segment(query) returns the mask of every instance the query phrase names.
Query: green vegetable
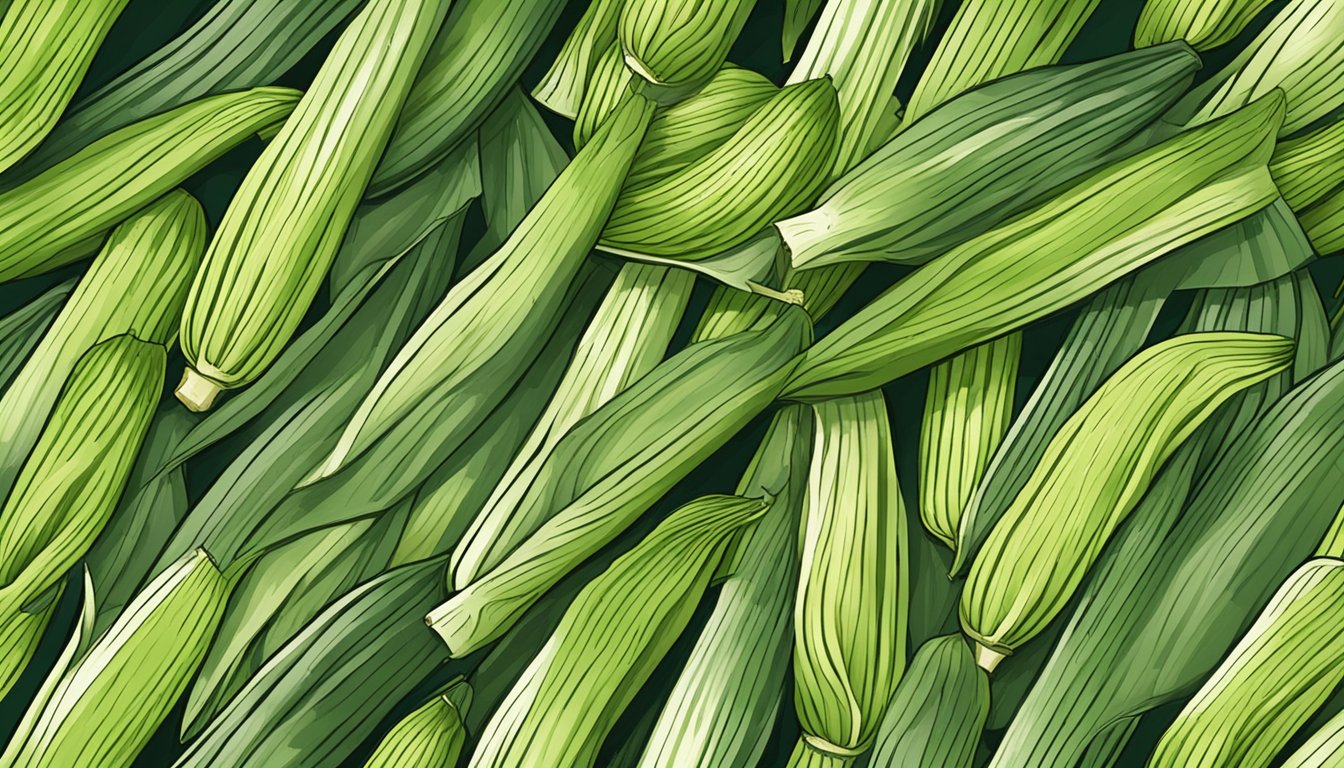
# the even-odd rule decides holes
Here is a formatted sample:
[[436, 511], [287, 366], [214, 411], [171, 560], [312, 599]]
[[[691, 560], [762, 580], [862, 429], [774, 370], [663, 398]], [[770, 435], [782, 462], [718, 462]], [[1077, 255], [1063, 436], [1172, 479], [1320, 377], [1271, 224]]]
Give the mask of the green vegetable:
[[799, 399], [824, 398], [869, 390], [956, 352], [1021, 327], [1091, 293], [1168, 252], [1268, 205], [1279, 195], [1265, 167], [1283, 111], [1282, 97], [1270, 97], [1219, 121], [1186, 132], [1109, 167], [1024, 214], [940, 256], [874, 300], [807, 351], [784, 394]]
[[584, 99], [592, 73], [597, 61], [617, 39], [617, 25], [626, 0], [592, 0], [570, 34], [555, 61], [534, 90], [533, 96], [550, 110], [570, 119], [576, 118]]
[[[365, 192], [375, 198], [401, 187], [441, 161], [473, 133], [514, 84], [547, 35], [566, 4], [560, 0], [452, 0], [450, 12], [426, 53], [398, 115], [394, 128]], [[435, 23], [427, 19], [421, 23], [432, 28]]]
[[662, 524], [580, 591], [548, 641], [486, 725], [470, 763], [473, 768], [529, 768], [536, 765], [593, 766], [600, 746], [615, 722], [687, 623], [715, 571], [731, 534], [763, 513], [765, 502], [730, 496], [710, 496], [691, 502], [671, 514]]
[[920, 445], [920, 516], [925, 528], [954, 550], [962, 512], [974, 492], [1012, 421], [1013, 398], [1021, 350], [1020, 334], [1011, 335], [980, 345], [937, 365], [932, 369], [924, 409]]
[[[107, 523], [122, 493], [162, 389], [167, 354], [161, 345], [120, 335], [92, 347], [76, 364], [0, 514], [0, 622], [22, 621], [24, 609], [61, 581], [64, 574], [83, 556]], [[26, 659], [22, 648], [0, 648], [6, 668], [22, 667]], [[0, 676], [0, 691], [8, 691], [14, 679]]]
[[1344, 751], [1344, 712], [1335, 716], [1324, 726], [1315, 733], [1282, 763], [1282, 768], [1329, 768], [1337, 764]]
[[1153, 477], [1178, 446], [1230, 396], [1285, 369], [1291, 363], [1294, 347], [1291, 340], [1267, 334], [1202, 333], [1181, 335], [1141, 352], [1111, 377], [1058, 431], [1015, 501], [994, 527], [971, 568], [959, 608], [964, 631], [978, 644], [977, 662], [991, 673], [1000, 659], [1040, 632], [1064, 608], [1108, 539], [1148, 489]]
[[1173, 104], [1189, 84], [1200, 62], [1184, 44], [1172, 44], [1119, 55], [1084, 64], [1047, 68], [1010, 76], [962, 94], [908, 127], [831, 186], [814, 209], [776, 224], [796, 268], [805, 269], [848, 261], [878, 260], [919, 264], [1006, 221], [1075, 181], [1131, 153], [1134, 137]]
[[724, 558], [729, 574], [719, 591], [715, 607], [658, 716], [638, 763], [641, 768], [674, 768], [685, 765], [753, 765], [759, 763], [785, 695], [785, 678], [791, 653], [793, 601], [798, 574], [797, 535], [811, 453], [812, 414], [802, 405], [779, 410], [736, 491], [742, 497], [771, 497], [771, 505], [759, 521], [744, 530], [731, 563], [732, 549]]
[[467, 736], [464, 729], [461, 712], [471, 705], [471, 688], [464, 683], [458, 683], [446, 693], [435, 697], [401, 720], [383, 739], [373, 754], [365, 764], [365, 768], [403, 768], [408, 766], [445, 767], [456, 765]]
[[1293, 734], [1330, 695], [1344, 675], [1344, 651], [1338, 640], [1344, 628], [1344, 561], [1318, 557], [1300, 566], [1276, 593], [1248, 631], [1166, 730], [1148, 764], [1151, 768], [1218, 766], [1269, 766]]
[[7, 495], [56, 403], [63, 386], [78, 360], [94, 345], [122, 334], [166, 346], [173, 340], [190, 279], [200, 261], [206, 238], [204, 215], [197, 201], [181, 190], [168, 193], [117, 227], [44, 336], [0, 399], [0, 490]]
[[333, 768], [340, 767], [402, 699], [444, 662], [442, 643], [424, 625], [423, 614], [444, 596], [443, 557], [393, 569], [361, 585], [335, 601], [273, 655], [202, 734], [189, 744], [174, 768], [241, 768], [254, 765], [258, 755], [265, 755], [267, 768]]
[[1294, 211], [1299, 211], [1319, 201], [1333, 191], [1344, 185], [1344, 121], [1339, 121], [1297, 138], [1279, 142], [1270, 164], [1270, 170], [1284, 198]]
[[554, 455], [563, 438], [577, 424], [652, 370], [662, 361], [690, 294], [693, 282], [688, 272], [630, 263], [623, 267], [585, 332], [564, 375], [541, 416], [520, 449], [516, 453], [453, 554], [451, 569], [459, 583], [469, 583], [498, 565], [504, 557], [545, 522], [541, 508], [531, 508], [532, 515], [519, 514], [519, 506]]
[[5, 389], [45, 334], [74, 288], [75, 280], [67, 280], [54, 286], [20, 308], [0, 319], [0, 394]]
[[[95, 639], [91, 636], [93, 610], [86, 594], [85, 618], [80, 630], [25, 715], [18, 732], [0, 758], [0, 764], [20, 768], [87, 766], [130, 767], [180, 696], [200, 660], [227, 599], [228, 583], [203, 551], [190, 552], [146, 586], [104, 634]], [[77, 648], [91, 642], [86, 651]]]
[[181, 328], [182, 346], [188, 364], [177, 396], [192, 410], [209, 410], [220, 389], [241, 387], [257, 379], [275, 360], [298, 327], [325, 276], [366, 185], [383, 150], [421, 62], [447, 10], [448, 0], [371, 0], [343, 32], [296, 109], [247, 174], [220, 223], [188, 297]]
[[0, 193], [0, 282], [35, 275], [84, 258], [98, 251], [108, 230], [140, 210], [149, 208], [178, 184], [263, 127], [284, 119], [293, 107], [298, 93], [288, 89], [261, 88], [206, 98], [117, 130], [25, 183]]
[[954, 635], [931, 639], [916, 652], [904, 677], [895, 691], [878, 731], [871, 764], [877, 766], [928, 766], [940, 768], [970, 768], [989, 709], [990, 686], [987, 675], [977, 667], [970, 649], [962, 637]]
[[[1287, 575], [1313, 551], [1344, 497], [1328, 480], [1344, 455], [1344, 431], [1321, 421], [1344, 406], [1344, 366], [1336, 364], [1310, 378], [1274, 402], [1278, 388], [1263, 389], [1234, 408], [1232, 423], [1216, 423], [1227, 439], [1194, 440], [1177, 455], [1103, 555], [1055, 649], [1006, 732], [991, 766], [1073, 767], [1096, 736], [1118, 719], [1134, 716], [1191, 691], [1203, 681]], [[1202, 453], [1211, 454], [1193, 496], [1185, 500]], [[1261, 302], [1244, 302], [1241, 308], [1256, 323], [1262, 316]], [[1165, 662], [1159, 667], [1150, 663], [1159, 653]], [[1267, 401], [1274, 404], [1257, 416]]]
[[1281, 88], [1287, 99], [1287, 110], [1281, 129], [1285, 135], [1293, 134], [1344, 105], [1344, 78], [1339, 77], [1344, 64], [1344, 47], [1337, 43], [1344, 35], [1344, 7], [1328, 0], [1292, 0], [1214, 81], [1218, 86], [1202, 103], [1192, 120], [1195, 124], [1222, 115]]
[[1135, 46], [1140, 48], [1175, 40], [1184, 40], [1197, 50], [1204, 51], [1226, 44], [1239, 35], [1256, 16], [1269, 4], [1269, 0], [1147, 0], [1139, 17], [1134, 39]]
[[26, 178], [66, 158], [109, 133], [156, 114], [178, 108], [194, 100], [274, 83], [358, 8], [363, 0], [223, 0], [213, 4], [192, 26], [94, 92], [74, 102], [46, 138], [14, 171]]
[[1006, 75], [1056, 63], [1098, 4], [1098, 0], [969, 0], [961, 5], [919, 81], [907, 107], [907, 119], [916, 119], [958, 93]]
[[[819, 79], [783, 88], [748, 118], [728, 141], [676, 173], [621, 194], [602, 233], [600, 247], [622, 255], [659, 257], [672, 264], [692, 264], [741, 245], [772, 221], [802, 208], [816, 195], [825, 180], [824, 168], [831, 165], [835, 146], [838, 111], [835, 91], [827, 80]], [[773, 266], [775, 253], [767, 250], [765, 264]]]
[[618, 37], [623, 58], [630, 69], [653, 88], [654, 93], [665, 91], [682, 95], [702, 87], [722, 66], [729, 50], [755, 4], [755, 0], [625, 0], [618, 23]]
[[0, 61], [5, 62], [0, 74], [0, 171], [7, 169], [33, 149], [48, 133], [73, 96], [99, 45], [126, 4], [127, 0], [10, 0], [0, 12]]
[[444, 428], [453, 427], [463, 437], [479, 424], [489, 406], [499, 402], [536, 353], [566, 302], [566, 291], [577, 276], [609, 212], [652, 113], [652, 104], [633, 95], [566, 169], [498, 251], [449, 292], [390, 363], [350, 421], [337, 444], [310, 481], [334, 474], [400, 422], [445, 419]]
[[717, 449], [776, 398], [790, 367], [789, 359], [807, 342], [811, 332], [800, 310], [794, 309], [766, 328], [690, 346], [657, 367], [569, 430], [561, 439], [512, 514], [519, 519], [545, 520], [493, 568], [478, 575], [463, 571], [454, 574], [456, 594], [428, 617], [455, 657], [465, 655], [498, 637], [554, 583], [617, 535], [692, 468]]
[[846, 766], [872, 745], [881, 718], [905, 668], [909, 583], [906, 521], [896, 472], [885, 400], [880, 392], [815, 403], [816, 433], [800, 532], [800, 576], [794, 612], [794, 701], [802, 731], [789, 766]]

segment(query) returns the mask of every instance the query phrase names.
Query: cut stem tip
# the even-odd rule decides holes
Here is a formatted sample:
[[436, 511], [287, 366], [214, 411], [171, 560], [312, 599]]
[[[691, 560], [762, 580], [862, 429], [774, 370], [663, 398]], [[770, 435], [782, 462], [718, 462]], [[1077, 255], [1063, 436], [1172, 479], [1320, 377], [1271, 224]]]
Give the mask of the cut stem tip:
[[1006, 653], [994, 650], [978, 643], [976, 645], [976, 664], [987, 673], [992, 675], [999, 664], [1007, 655]]
[[184, 371], [182, 379], [175, 392], [176, 397], [190, 410], [194, 412], [204, 412], [211, 409], [215, 400], [221, 389], [218, 384], [199, 373], [188, 365]]

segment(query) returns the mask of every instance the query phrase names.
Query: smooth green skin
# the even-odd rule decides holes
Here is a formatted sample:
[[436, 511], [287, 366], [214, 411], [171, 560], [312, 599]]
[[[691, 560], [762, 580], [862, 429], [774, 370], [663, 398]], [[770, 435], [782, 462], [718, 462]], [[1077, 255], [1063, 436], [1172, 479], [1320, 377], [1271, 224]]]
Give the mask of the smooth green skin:
[[1344, 648], [1338, 640], [1344, 631], [1344, 561], [1331, 558], [1315, 558], [1297, 569], [1284, 583], [1239, 642], [1180, 713], [1162, 737], [1148, 763], [1149, 768], [1210, 768], [1231, 765], [1259, 768], [1268, 766], [1296, 732], [1324, 702], [1344, 676]]
[[597, 751], [620, 715], [688, 623], [722, 557], [728, 538], [744, 525], [758, 518], [768, 505], [763, 501], [732, 496], [706, 496], [681, 507], [580, 592], [547, 642], [486, 725], [470, 761], [471, 768], [529, 768], [542, 765], [583, 767], [596, 765]]
[[[449, 0], [371, 0], [344, 30], [294, 112], [249, 171], [224, 214], [191, 289], [181, 323], [181, 345], [190, 370], [204, 378], [212, 390], [241, 387], [255, 380], [274, 362], [294, 334], [323, 281], [391, 132], [417, 71], [449, 6]], [[183, 401], [198, 411], [209, 408], [208, 398], [185, 395]], [[375, 47], [382, 55], [371, 57], [366, 54]]]
[[870, 748], [885, 708], [905, 669], [909, 594], [908, 530], [896, 469], [885, 399], [880, 392], [816, 403], [814, 447], [800, 529], [800, 574], [794, 611], [794, 701], [803, 735], [793, 765], [818, 764], [807, 755], [852, 756]]
[[1160, 468], [1185, 439], [1229, 397], [1287, 368], [1293, 360], [1293, 340], [1268, 334], [1200, 333], [1180, 335], [1142, 351], [1108, 380], [1066, 423], [1051, 441], [1031, 477], [990, 534], [971, 568], [959, 607], [964, 631], [982, 647], [1006, 654], [1035, 636], [1064, 608], [1110, 537], [1144, 494]]
[[48, 133], [68, 104], [89, 66], [97, 49], [128, 0], [12, 0], [0, 12], [0, 59], [5, 65], [0, 71], [0, 173], [27, 155]]
[[1228, 43], [1243, 31], [1249, 24], [1272, 0], [1147, 0], [1136, 25], [1134, 44], [1137, 49], [1175, 40], [1184, 40], [1197, 50], [1202, 52]]

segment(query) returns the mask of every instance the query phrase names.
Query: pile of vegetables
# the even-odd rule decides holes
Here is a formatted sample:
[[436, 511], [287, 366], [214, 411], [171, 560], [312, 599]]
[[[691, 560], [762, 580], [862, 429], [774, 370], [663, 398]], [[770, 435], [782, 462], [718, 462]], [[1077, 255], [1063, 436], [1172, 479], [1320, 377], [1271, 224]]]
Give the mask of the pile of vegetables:
[[1110, 0], [204, 0], [171, 11], [162, 40], [135, 32], [157, 5], [135, 0], [0, 0], [0, 703], [0, 768], [460, 766], [1087, 768], [1344, 765], [1344, 316], [1338, 290], [1344, 247], [1344, 0], [1144, 0], [1099, 51], [1089, 27], [1116, 18]]

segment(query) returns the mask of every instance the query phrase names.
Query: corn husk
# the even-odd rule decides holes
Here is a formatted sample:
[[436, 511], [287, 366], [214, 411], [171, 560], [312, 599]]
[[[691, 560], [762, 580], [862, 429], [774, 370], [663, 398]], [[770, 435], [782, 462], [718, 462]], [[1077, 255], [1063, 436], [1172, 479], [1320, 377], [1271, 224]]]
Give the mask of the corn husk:
[[383, 739], [365, 764], [365, 768], [402, 768], [406, 766], [445, 767], [456, 765], [467, 737], [462, 720], [462, 711], [469, 707], [471, 699], [471, 688], [464, 683], [459, 683], [448, 692], [435, 697], [401, 720]]
[[1297, 138], [1279, 142], [1270, 164], [1270, 170], [1286, 202], [1296, 211], [1300, 211], [1317, 202], [1344, 184], [1344, 121], [1339, 121]]
[[371, 197], [382, 196], [413, 181], [418, 175], [435, 166], [469, 138], [510, 89], [543, 42], [566, 4], [560, 0], [456, 0], [427, 52], [396, 120], [395, 127], [365, 191]]
[[1084, 64], [1047, 68], [1008, 77], [967, 92], [913, 123], [829, 188], [816, 208], [776, 224], [797, 269], [865, 259], [919, 264], [1006, 221], [1075, 181], [1133, 152], [1133, 138], [1174, 103], [1189, 84], [1200, 61], [1184, 44], [1172, 44], [1119, 55]]
[[692, 468], [718, 448], [777, 397], [778, 390], [789, 369], [788, 359], [809, 340], [810, 329], [800, 310], [794, 310], [767, 328], [689, 347], [657, 367], [567, 432], [509, 517], [538, 526], [493, 568], [469, 580], [464, 571], [453, 574], [458, 592], [428, 618], [457, 658], [495, 639], [552, 585], [621, 532]]
[[689, 273], [649, 265], [631, 264], [624, 266], [586, 330], [565, 373], [536, 425], [497, 483], [481, 513], [471, 523], [460, 545], [454, 549], [451, 568], [457, 583], [469, 583], [490, 570], [545, 521], [544, 517], [520, 517], [515, 513], [563, 439], [574, 426], [654, 368], [663, 359], [694, 284]]
[[1263, 208], [1279, 196], [1265, 167], [1283, 110], [1282, 98], [1267, 98], [1222, 120], [1184, 133], [1113, 165], [1015, 219], [942, 255], [873, 301], [808, 350], [785, 395], [809, 400], [865, 391], [966, 348], [1015, 330], [1095, 291], [1176, 248]]
[[576, 118], [586, 93], [591, 74], [599, 57], [617, 40], [617, 25], [626, 0], [593, 0], [587, 7], [567, 39], [556, 59], [533, 91], [533, 96], [551, 111], [571, 119]]
[[1291, 340], [1267, 334], [1205, 334], [1180, 335], [1140, 353], [1122, 367], [1064, 424], [1048, 446], [1031, 478], [990, 534], [972, 566], [960, 604], [963, 628], [978, 645], [977, 662], [992, 672], [999, 659], [1039, 633], [1063, 609], [1111, 535], [1144, 494], [1159, 469], [1182, 442], [1230, 396], [1281, 371], [1291, 364], [1294, 348]]
[[[782, 88], [751, 115], [725, 143], [676, 173], [621, 194], [601, 235], [601, 248], [631, 258], [651, 257], [664, 263], [700, 269], [725, 280], [713, 271], [711, 258], [743, 244], [772, 221], [801, 209], [817, 194], [834, 155], [838, 109], [835, 92], [828, 80], [820, 79]], [[763, 251], [763, 273], [770, 273], [778, 258], [772, 247]], [[751, 284], [744, 282], [733, 286], [751, 291]]]
[[847, 766], [872, 745], [881, 717], [905, 669], [909, 582], [908, 546], [905, 516], [895, 466], [885, 401], [880, 392], [853, 398], [830, 400], [814, 405], [816, 433], [800, 533], [800, 576], [794, 612], [794, 698], [802, 733], [789, 764], [793, 766]]
[[1134, 40], [1135, 47], [1145, 47], [1175, 40], [1183, 40], [1199, 51], [1205, 51], [1228, 43], [1240, 34], [1270, 2], [1270, 0], [1196, 0], [1190, 3], [1177, 0], [1147, 0], [1138, 19]]
[[1339, 636], [1344, 626], [1344, 616], [1339, 607], [1344, 596], [1344, 561], [1331, 558], [1314, 558], [1297, 569], [1280, 588], [1243, 637], [1166, 730], [1148, 763], [1154, 768], [1237, 765], [1249, 767], [1268, 766], [1298, 728], [1323, 703], [1344, 676]]
[[55, 285], [21, 307], [0, 319], [0, 395], [18, 372], [32, 351], [44, 336], [75, 286], [75, 281], [71, 279]]
[[35, 147], [53, 126], [72, 97], [100, 44], [128, 0], [10, 0], [5, 8], [0, 8], [0, 58], [5, 64], [0, 80], [0, 173], [12, 166]]
[[1284, 135], [1293, 134], [1344, 105], [1344, 42], [1344, 8], [1329, 0], [1292, 0], [1214, 81], [1218, 86], [1202, 103], [1191, 122], [1196, 123], [1224, 115], [1277, 89], [1283, 90], [1287, 100], [1287, 110], [1281, 129]]
[[500, 249], [452, 291], [424, 321], [393, 360], [353, 416], [337, 444], [310, 481], [332, 475], [400, 422], [435, 421], [437, 416], [452, 415], [444, 427], [453, 427], [464, 437], [479, 424], [487, 409], [499, 401], [539, 348], [565, 304], [567, 289], [576, 277], [607, 216], [651, 116], [652, 104], [633, 95], [565, 170]]
[[[1311, 554], [1344, 497], [1324, 481], [1344, 455], [1344, 434], [1330, 427], [1309, 427], [1344, 403], [1344, 368], [1336, 365], [1308, 379], [1275, 402], [1281, 383], [1258, 387], [1189, 442], [1174, 458], [1098, 563], [1054, 651], [1006, 732], [992, 766], [1073, 767], [1093, 740], [1116, 720], [1134, 716], [1194, 690], [1253, 619], [1253, 614], [1294, 567]], [[1273, 305], [1259, 298], [1223, 304], [1258, 324]], [[1258, 291], [1239, 288], [1235, 293], [1247, 298]], [[1159, 655], [1165, 660], [1159, 668], [1149, 662]]]
[[874, 766], [936, 766], [940, 768], [970, 768], [989, 708], [990, 685], [987, 675], [976, 666], [973, 654], [963, 638], [953, 635], [931, 639], [917, 650], [901, 683], [896, 689], [879, 728], [871, 762]]
[[973, 495], [990, 461], [1011, 424], [1013, 400], [1021, 350], [1021, 335], [1011, 335], [973, 348], [933, 367], [925, 402], [920, 443], [920, 515], [926, 529], [954, 550], [962, 511]]
[[617, 26], [617, 34], [624, 61], [631, 71], [650, 86], [650, 93], [675, 93], [674, 102], [700, 88], [719, 70], [755, 4], [755, 0], [625, 0]]
[[254, 765], [258, 755], [264, 755], [268, 768], [336, 768], [344, 763], [387, 715], [444, 661], [443, 646], [423, 624], [423, 614], [444, 596], [443, 558], [437, 558], [391, 570], [359, 586], [331, 604], [290, 641], [272, 655], [231, 702], [174, 764], [176, 768], [238, 768]]
[[222, 0], [176, 37], [70, 107], [39, 147], [12, 171], [24, 180], [68, 157], [103, 136], [148, 117], [177, 108], [198, 99], [274, 83], [360, 6], [360, 0]]
[[658, 716], [636, 763], [641, 768], [673, 768], [684, 765], [751, 765], [759, 763], [785, 696], [785, 678], [792, 649], [793, 594], [799, 570], [796, 538], [811, 452], [812, 415], [802, 406], [792, 406], [778, 412], [737, 489], [738, 496], [771, 498], [771, 506], [759, 521], [742, 531], [741, 542], [724, 559], [730, 573], [723, 583], [714, 608]]
[[22, 465], [36, 441], [72, 369], [85, 352], [98, 343], [125, 333], [143, 341], [167, 345], [172, 342], [189, 282], [200, 260], [206, 237], [204, 215], [198, 203], [186, 192], [172, 191], [117, 227], [67, 302], [0, 399], [0, 492], [8, 493]]
[[718, 565], [730, 535], [765, 510], [763, 501], [712, 495], [684, 505], [580, 592], [549, 640], [488, 723], [473, 754], [470, 766], [500, 768], [542, 765], [594, 766], [598, 749], [618, 717], [688, 622]]
[[[71, 648], [51, 675], [0, 760], [0, 764], [17, 768], [60, 767], [83, 765], [116, 768], [131, 765], [175, 703], [195, 669], [227, 599], [228, 583], [202, 550], [188, 554], [151, 582], [103, 635], [79, 655]], [[92, 615], [86, 615], [84, 632], [91, 631]], [[71, 646], [88, 642], [78, 635]]]
[[[248, 172], [219, 225], [187, 300], [181, 328], [182, 346], [188, 366], [177, 396], [192, 410], [209, 410], [220, 389], [241, 387], [255, 380], [273, 363], [297, 329], [324, 278], [367, 183], [388, 139], [416, 72], [450, 4], [445, 0], [373, 0], [355, 17], [337, 41], [296, 109]], [[379, 56], [367, 55], [377, 47]]]
[[204, 99], [128, 126], [99, 139], [70, 158], [25, 183], [0, 193], [0, 280], [10, 280], [42, 273], [97, 253], [109, 229], [155, 201], [263, 126], [283, 119], [294, 105], [297, 92], [279, 88], [261, 88]]

